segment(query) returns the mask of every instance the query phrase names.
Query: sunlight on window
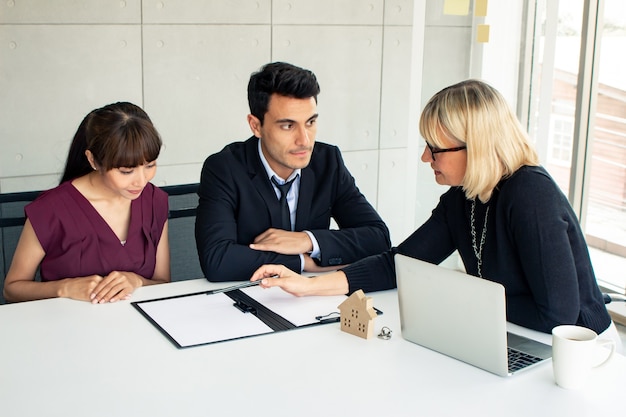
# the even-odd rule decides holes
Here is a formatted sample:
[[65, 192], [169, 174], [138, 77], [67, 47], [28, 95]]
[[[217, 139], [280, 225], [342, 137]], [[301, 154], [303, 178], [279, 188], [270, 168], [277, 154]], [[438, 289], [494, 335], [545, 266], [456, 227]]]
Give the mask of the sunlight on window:
[[624, 292], [626, 278], [623, 272], [626, 268], [626, 76], [626, 57], [624, 53], [626, 42], [626, 3], [622, 0], [606, 0], [599, 21], [603, 25], [596, 29], [600, 41], [594, 57], [597, 63], [591, 94], [581, 99], [592, 103], [588, 137], [580, 138], [588, 143], [586, 163], [574, 163], [575, 124], [581, 42], [592, 42], [594, 36], [582, 37], [584, 0], [562, 0], [555, 2], [538, 2], [537, 23], [540, 30], [534, 51], [529, 130], [535, 139], [543, 163], [565, 193], [569, 195], [573, 168], [584, 173], [582, 200], [586, 210], [582, 225], [590, 247], [597, 277], [602, 285]]

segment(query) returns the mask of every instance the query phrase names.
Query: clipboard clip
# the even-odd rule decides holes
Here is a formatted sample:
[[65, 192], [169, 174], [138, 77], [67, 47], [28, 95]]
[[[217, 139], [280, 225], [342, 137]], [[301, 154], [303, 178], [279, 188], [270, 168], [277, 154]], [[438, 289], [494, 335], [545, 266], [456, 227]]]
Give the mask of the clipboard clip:
[[332, 312], [325, 315], [320, 315], [315, 317], [316, 320], [320, 323], [327, 323], [336, 322], [340, 320], [339, 314], [341, 313], [337, 312]]
[[234, 304], [232, 305], [244, 313], [253, 313], [251, 314], [257, 315], [257, 310], [253, 307], [247, 304], [240, 300], [236, 300]]

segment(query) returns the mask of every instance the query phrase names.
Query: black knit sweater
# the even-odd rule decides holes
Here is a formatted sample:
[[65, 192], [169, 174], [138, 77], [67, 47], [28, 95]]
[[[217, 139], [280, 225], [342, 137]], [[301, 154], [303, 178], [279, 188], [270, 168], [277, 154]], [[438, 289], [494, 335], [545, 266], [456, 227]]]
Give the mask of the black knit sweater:
[[[481, 267], [482, 277], [502, 284], [506, 289], [507, 321], [529, 328], [548, 333], [558, 324], [577, 324], [590, 328], [599, 333], [607, 329], [611, 322], [598, 287], [582, 230], [569, 202], [543, 167], [526, 167], [520, 169], [510, 177], [501, 181], [487, 205], [476, 202], [475, 221], [476, 245], [479, 245], [487, 208], [489, 207]], [[417, 230], [396, 248], [382, 254], [366, 258], [343, 269], [347, 276], [351, 292], [356, 290], [373, 291], [394, 288], [396, 284], [393, 256], [396, 251], [438, 265], [457, 249], [468, 273], [478, 276], [477, 260], [473, 248], [470, 217], [472, 201], [466, 199], [461, 187], [451, 187], [440, 199], [430, 218]]]

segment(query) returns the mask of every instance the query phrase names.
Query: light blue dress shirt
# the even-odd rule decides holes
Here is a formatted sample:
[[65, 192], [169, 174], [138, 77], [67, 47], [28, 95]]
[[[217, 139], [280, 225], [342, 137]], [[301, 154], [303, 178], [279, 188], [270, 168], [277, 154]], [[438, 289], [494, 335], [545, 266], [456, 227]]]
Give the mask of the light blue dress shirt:
[[[301, 169], [295, 169], [288, 179], [283, 179], [274, 172], [270, 166], [263, 153], [261, 147], [261, 138], [258, 142], [258, 150], [261, 161], [271, 182], [271, 178], [274, 177], [279, 184], [283, 184], [288, 181], [294, 178], [295, 179], [287, 194], [287, 201], [290, 211], [291, 229], [293, 230], [295, 226], [296, 214], [300, 185]], [[311, 240], [313, 245], [313, 249], [310, 255], [312, 258], [319, 259], [321, 253], [318, 242], [312, 232], [305, 230], [305, 231]], [[281, 192], [272, 182], [272, 186], [279, 200], [281, 196]], [[304, 269], [304, 258], [301, 253], [301, 273]]]

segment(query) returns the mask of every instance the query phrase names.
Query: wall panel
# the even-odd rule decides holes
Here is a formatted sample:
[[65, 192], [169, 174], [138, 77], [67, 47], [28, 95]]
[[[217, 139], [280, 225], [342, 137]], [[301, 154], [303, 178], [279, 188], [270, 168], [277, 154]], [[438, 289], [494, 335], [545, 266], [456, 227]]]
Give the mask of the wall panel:
[[375, 207], [377, 206], [378, 180], [378, 151], [352, 151], [350, 152], [342, 152], [343, 159], [350, 172], [355, 179], [356, 183], [360, 190], [366, 197], [371, 204]]
[[356, 1], [318, 0], [314, 1], [308, 0], [275, 0], [273, 3], [273, 24], [335, 25], [381, 25], [383, 22], [384, 0]]
[[151, 24], [155, 23], [166, 24], [270, 24], [271, 12], [271, 0], [240, 0], [218, 1], [197, 0], [193, 1], [185, 0], [143, 0], [143, 23]]
[[[468, 78], [471, 52], [470, 43], [472, 38], [471, 27], [452, 27], [432, 26], [425, 29], [424, 55], [423, 60], [429, 64], [423, 67], [423, 80], [429, 80], [422, 87], [422, 95], [424, 103], [438, 91], [449, 85]], [[451, 39], [456, 40], [451, 43]]]
[[413, 232], [413, 228], [407, 225], [407, 218], [411, 218], [414, 213], [405, 213], [404, 209], [407, 205], [406, 199], [412, 197], [412, 194], [406, 192], [407, 173], [409, 170], [406, 162], [413, 164], [417, 162], [407, 160], [407, 153], [406, 149], [387, 149], [380, 151], [380, 156], [378, 182], [378, 201], [377, 210], [386, 223], [390, 230], [392, 242], [395, 246], [400, 243]]
[[[160, 165], [188, 164], [201, 162], [210, 154], [218, 151], [229, 142], [246, 139], [251, 133], [246, 121], [248, 110], [246, 91], [249, 75], [270, 59], [270, 26], [242, 25], [155, 25], [144, 27], [144, 81], [145, 109], [152, 117], [164, 140], [165, 148], [159, 160]], [[199, 171], [195, 173], [197, 182], [200, 175]]]
[[111, 102], [126, 100], [142, 105], [141, 36], [139, 26], [117, 25], [3, 25], [0, 32], [0, 114], [0, 138], [2, 145], [0, 156], [0, 177], [16, 177], [57, 173], [61, 171], [72, 136], [84, 116], [92, 109]]
[[417, 123], [416, 115], [409, 112], [409, 100], [410, 96], [408, 88], [410, 84], [411, 70], [411, 29], [407, 27], [386, 27], [384, 33], [383, 66], [382, 74], [381, 109], [380, 148], [395, 148], [407, 146], [407, 140], [416, 140], [409, 137], [408, 123]]
[[102, 0], [98, 1], [88, 0], [5, 0], [0, 3], [0, 23], [23, 24], [84, 24], [88, 23], [97, 24], [139, 24], [141, 20], [141, 0]]
[[380, 109], [381, 74], [382, 58], [382, 27], [310, 26], [273, 26], [273, 60], [284, 60], [314, 70], [321, 86], [319, 102], [320, 117], [318, 134], [319, 140], [331, 142], [339, 146], [343, 151], [377, 149]]
[[414, 19], [414, 4], [413, 0], [385, 0], [384, 9], [385, 7], [384, 16], [384, 25], [397, 25], [412, 26]]

